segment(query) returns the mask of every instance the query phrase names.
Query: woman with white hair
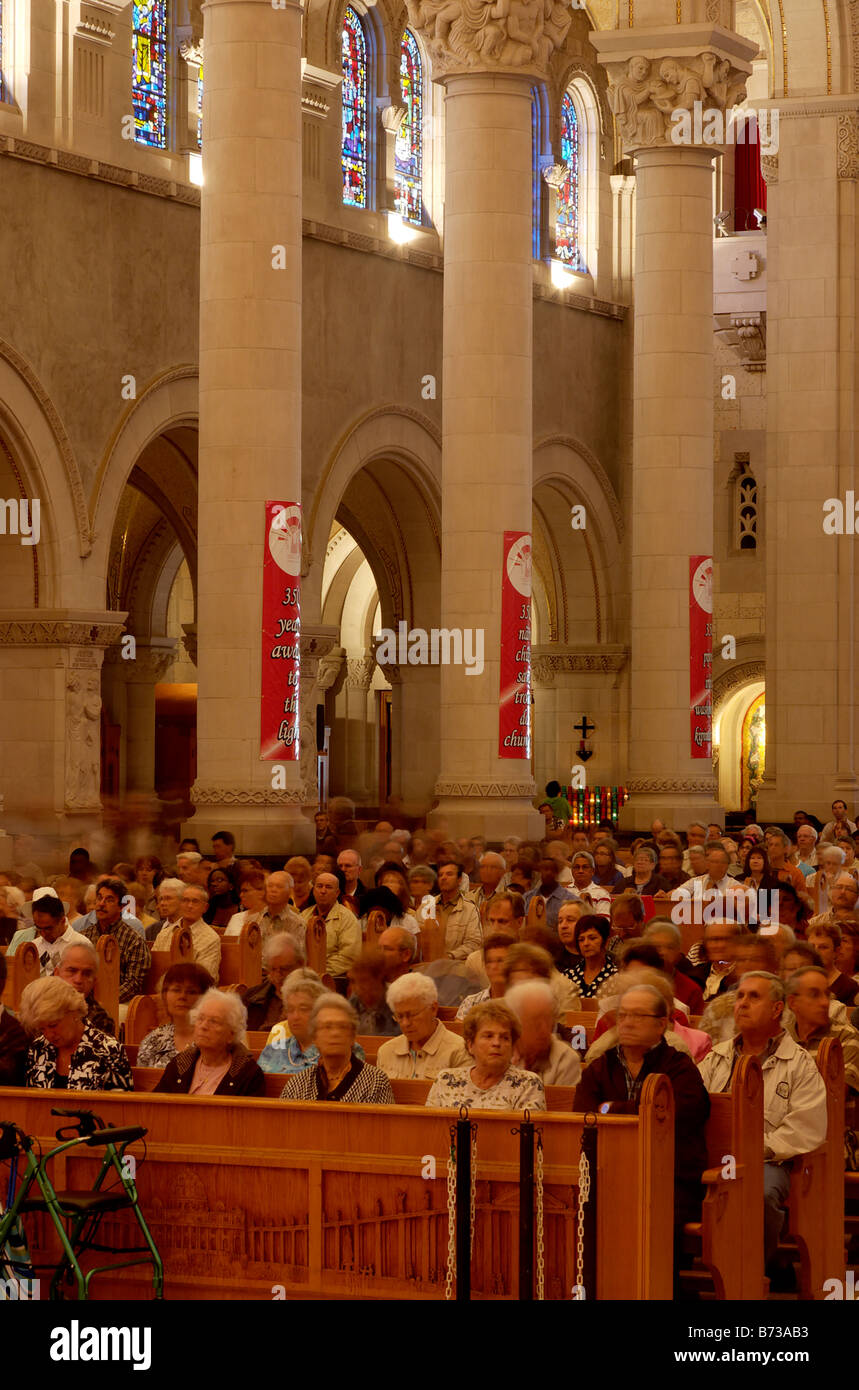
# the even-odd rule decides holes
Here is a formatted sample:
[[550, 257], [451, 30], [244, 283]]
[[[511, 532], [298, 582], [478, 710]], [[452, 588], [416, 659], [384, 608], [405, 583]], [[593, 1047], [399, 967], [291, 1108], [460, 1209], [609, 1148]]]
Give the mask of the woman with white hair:
[[29, 984], [22, 993], [19, 1011], [21, 1023], [34, 1040], [28, 1050], [25, 1085], [45, 1089], [96, 1090], [134, 1090], [131, 1069], [123, 1048], [114, 1038], [95, 1028], [87, 1019], [87, 1001], [70, 983], [55, 976], [46, 976]]
[[306, 967], [300, 967], [290, 972], [282, 983], [280, 994], [284, 1017], [272, 1027], [259, 1060], [260, 1067], [266, 1073], [294, 1074], [314, 1065], [319, 1057], [319, 1051], [310, 1038], [310, 1019], [315, 1001], [328, 991], [316, 972]]
[[410, 972], [393, 981], [387, 988], [387, 1003], [402, 1033], [384, 1043], [377, 1054], [377, 1064], [389, 1077], [397, 1079], [435, 1079], [442, 1069], [463, 1065], [469, 1061], [469, 1055], [460, 1036], [445, 1027], [438, 1017], [438, 997], [435, 983], [429, 976]]
[[200, 1095], [258, 1096], [264, 1095], [264, 1075], [246, 1046], [246, 1009], [238, 994], [212, 988], [205, 993], [189, 1014], [193, 1028], [193, 1043], [169, 1062], [154, 1090], [173, 1094]]
[[290, 1077], [280, 1095], [283, 1100], [314, 1100], [349, 1103], [390, 1104], [395, 1103], [389, 1080], [383, 1071], [361, 1060], [353, 1051], [357, 1030], [357, 1014], [347, 1000], [335, 992], [325, 992], [316, 999], [309, 1019], [309, 1038], [318, 1048], [319, 1058], [314, 1064]]

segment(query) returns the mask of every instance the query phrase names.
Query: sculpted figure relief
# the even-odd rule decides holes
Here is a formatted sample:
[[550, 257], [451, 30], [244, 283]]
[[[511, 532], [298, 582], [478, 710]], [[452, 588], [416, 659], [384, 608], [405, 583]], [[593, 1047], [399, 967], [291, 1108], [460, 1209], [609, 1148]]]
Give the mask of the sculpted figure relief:
[[101, 704], [98, 675], [74, 671], [67, 677], [65, 803], [69, 809], [88, 809], [99, 806], [100, 746], [100, 724]]
[[531, 66], [544, 68], [552, 54], [563, 42], [571, 23], [570, 7], [561, 0], [406, 0], [410, 22], [425, 38], [437, 76], [455, 68], [500, 67], [521, 68]]
[[649, 146], [670, 142], [673, 112], [684, 111], [692, 114], [698, 104], [699, 110], [717, 109], [722, 113], [745, 97], [745, 76], [732, 67], [730, 60], [720, 58], [714, 52], [705, 52], [683, 64], [673, 56], [661, 60], [656, 71], [651, 60], [643, 55], [633, 55], [622, 69], [619, 64], [610, 74], [609, 103], [616, 118], [621, 136], [627, 146]]

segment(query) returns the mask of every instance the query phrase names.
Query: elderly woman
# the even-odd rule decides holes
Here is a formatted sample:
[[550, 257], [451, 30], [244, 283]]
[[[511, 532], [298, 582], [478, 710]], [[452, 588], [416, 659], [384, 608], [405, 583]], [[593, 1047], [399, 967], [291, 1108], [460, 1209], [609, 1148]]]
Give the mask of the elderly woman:
[[571, 980], [581, 998], [596, 998], [600, 996], [606, 983], [616, 974], [616, 966], [607, 953], [607, 945], [611, 930], [610, 922], [598, 914], [585, 914], [576, 921], [573, 931], [574, 944], [580, 959], [563, 972]]
[[463, 1104], [472, 1109], [513, 1110], [529, 1109], [546, 1110], [544, 1086], [538, 1075], [512, 1066], [513, 1049], [522, 1032], [515, 1014], [501, 1001], [491, 1000], [472, 1009], [464, 1023], [465, 1045], [473, 1060], [471, 1064], [441, 1072], [433, 1084], [426, 1102], [426, 1106], [457, 1108]]
[[213, 987], [212, 978], [204, 968], [192, 962], [182, 962], [169, 967], [161, 982], [161, 1002], [168, 1021], [146, 1034], [139, 1047], [136, 1060], [139, 1067], [153, 1067], [164, 1068], [176, 1055], [192, 1045], [194, 1038], [194, 1030], [190, 1018], [190, 1012], [197, 1004], [201, 996]]
[[651, 895], [668, 890], [668, 881], [657, 872], [658, 853], [652, 844], [642, 843], [635, 848], [633, 856], [632, 873], [626, 885], [627, 890], [632, 889], [641, 896]]
[[463, 1020], [473, 1008], [489, 999], [503, 998], [507, 987], [503, 969], [508, 952], [517, 942], [517, 938], [514, 934], [498, 930], [485, 938], [482, 953], [483, 967], [490, 984], [484, 990], [468, 995], [459, 1006], [456, 1016], [458, 1020]]
[[315, 1100], [350, 1103], [394, 1104], [394, 1096], [387, 1076], [378, 1068], [362, 1061], [353, 1051], [357, 1030], [357, 1016], [348, 1001], [336, 993], [326, 992], [315, 1000], [309, 1022], [309, 1039], [318, 1047], [319, 1059], [312, 1065], [289, 1078], [281, 1094], [283, 1100]]
[[377, 1055], [377, 1065], [392, 1079], [435, 1079], [443, 1069], [459, 1067], [469, 1061], [461, 1036], [445, 1028], [438, 1018], [438, 996], [435, 984], [431, 978], [420, 974], [408, 973], [391, 982], [387, 991], [387, 1002], [402, 1032], [382, 1045]]
[[846, 856], [843, 849], [838, 846], [828, 845], [818, 850], [818, 868], [816, 872], [805, 879], [806, 890], [812, 894], [817, 914], [824, 914], [831, 906], [829, 894], [839, 874], [843, 870]]
[[425, 863], [418, 863], [408, 870], [408, 880], [411, 906], [413, 913], [416, 913], [424, 898], [435, 895], [437, 891], [437, 875], [431, 866]]
[[26, 1086], [44, 1089], [96, 1090], [133, 1090], [131, 1069], [125, 1051], [117, 1041], [87, 1021], [87, 1001], [70, 983], [55, 976], [46, 976], [29, 984], [22, 993], [19, 1012], [22, 1025], [34, 1039], [29, 1048], [26, 1069]]
[[315, 1065], [319, 1058], [319, 1050], [311, 1040], [310, 1019], [315, 1001], [328, 992], [316, 973], [306, 966], [291, 972], [282, 984], [281, 991], [284, 1019], [273, 1027], [259, 1059], [259, 1065], [264, 1072], [294, 1074]]
[[192, 1043], [169, 1062], [155, 1089], [159, 1092], [189, 1095], [259, 1096], [264, 1094], [264, 1075], [246, 1047], [246, 1009], [238, 994], [222, 992], [212, 987], [203, 995], [190, 1013], [193, 1035]]

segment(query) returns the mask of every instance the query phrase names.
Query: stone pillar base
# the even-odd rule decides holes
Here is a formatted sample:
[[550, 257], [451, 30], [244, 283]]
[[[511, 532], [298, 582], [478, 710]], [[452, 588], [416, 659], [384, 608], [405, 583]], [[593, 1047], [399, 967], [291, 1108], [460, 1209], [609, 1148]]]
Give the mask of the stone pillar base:
[[717, 821], [724, 824], [725, 813], [712, 794], [671, 789], [668, 782], [665, 791], [635, 792], [620, 811], [617, 828], [625, 832], [649, 833], [652, 821], [657, 818], [663, 820], [668, 827], [682, 833], [692, 821], [700, 820], [706, 823]]
[[[261, 792], [238, 792], [234, 799], [225, 797], [219, 801], [209, 794], [205, 803], [199, 804], [195, 814], [182, 825], [181, 835], [197, 838], [204, 856], [211, 850], [211, 837], [220, 830], [229, 830], [236, 836], [236, 852], [238, 857], [256, 857], [262, 855], [314, 854], [316, 845], [315, 826], [310, 808], [306, 812], [299, 804], [282, 804], [275, 801], [276, 793], [272, 793], [272, 802], [264, 805]], [[192, 788], [192, 799], [197, 797], [197, 790]]]
[[516, 835], [524, 839], [540, 841], [545, 838], [545, 821], [528, 799], [469, 792], [459, 796], [443, 796], [427, 816], [427, 828], [438, 828], [446, 826], [452, 838], [480, 834], [490, 841], [500, 842], [510, 835]]

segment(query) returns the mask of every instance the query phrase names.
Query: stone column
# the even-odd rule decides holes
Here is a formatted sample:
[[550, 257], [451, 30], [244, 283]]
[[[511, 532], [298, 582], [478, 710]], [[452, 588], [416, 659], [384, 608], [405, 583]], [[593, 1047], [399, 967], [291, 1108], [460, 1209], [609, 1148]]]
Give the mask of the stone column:
[[316, 721], [317, 706], [336, 679], [342, 662], [342, 657], [337, 646], [339, 635], [338, 628], [305, 625], [300, 637], [301, 669], [300, 677], [301, 741], [301, 773], [306, 792], [306, 805], [314, 808], [318, 803]]
[[[857, 651], [856, 585], [859, 524], [855, 514], [857, 401], [855, 327], [857, 313], [859, 202], [859, 100], [855, 96], [772, 101], [779, 111], [779, 149], [762, 164], [768, 187], [767, 250], [767, 461], [765, 535], [767, 570], [766, 647], [766, 773], [756, 799], [760, 822], [788, 821], [800, 807], [829, 820], [831, 800], [843, 797], [853, 820], [859, 800], [859, 773], [856, 756], [859, 715], [855, 696]], [[811, 253], [802, 209], [814, 213], [814, 245]], [[812, 619], [798, 627], [794, 616], [800, 606]]]
[[126, 713], [125, 724], [126, 746], [126, 766], [125, 789], [127, 793], [138, 793], [154, 797], [155, 761], [155, 720], [156, 716], [155, 687], [165, 676], [176, 655], [176, 640], [167, 638], [155, 638], [148, 641], [137, 641], [135, 660], [126, 662], [119, 660], [118, 669], [125, 676], [126, 692]]
[[[713, 554], [713, 257], [712, 162], [719, 148], [702, 142], [703, 112], [715, 111], [719, 117], [741, 96], [755, 45], [710, 25], [684, 25], [682, 29], [648, 28], [590, 35], [611, 82], [609, 96], [626, 153], [636, 155], [636, 207], [634, 307], [631, 652], [631, 695], [628, 786], [633, 795], [620, 820], [627, 827], [647, 826], [657, 812], [679, 826], [695, 816], [708, 820], [716, 814], [712, 761], [691, 757], [689, 693], [689, 556]], [[688, 131], [672, 118], [672, 112], [688, 112]], [[674, 25], [673, 5], [665, 8], [664, 23]], [[696, 132], [692, 118], [696, 101], [702, 116]]]
[[494, 839], [510, 833], [539, 834], [542, 823], [532, 804], [536, 789], [528, 760], [498, 758], [501, 573], [504, 530], [531, 530], [532, 456], [532, 83], [546, 78], [549, 58], [563, 42], [571, 21], [570, 12], [556, 4], [546, 20], [543, 4], [517, 0], [502, 8], [485, 5], [478, 21], [474, 6], [408, 3], [410, 23], [423, 35], [431, 59], [433, 79], [445, 85], [445, 170], [441, 627], [484, 631], [484, 669], [481, 675], [467, 675], [464, 666], [442, 665], [440, 673], [440, 774], [434, 790], [439, 800], [431, 820], [447, 823], [452, 832], [480, 832]]
[[299, 501], [301, 497], [301, 6], [298, 0], [240, 0], [204, 0], [205, 87], [200, 283], [199, 605], [198, 777], [191, 794], [197, 809], [186, 829], [205, 845], [213, 831], [224, 826], [235, 832], [242, 853], [284, 853], [311, 825], [300, 812], [306, 798], [300, 762], [284, 763], [286, 789], [272, 789], [273, 764], [260, 759], [261, 606], [265, 500]]
[[345, 705], [344, 714], [344, 731], [346, 743], [346, 760], [347, 794], [359, 805], [377, 804], [378, 794], [372, 790], [375, 779], [371, 765], [372, 737], [373, 731], [368, 714], [368, 699], [376, 666], [374, 656], [366, 655], [356, 658], [346, 658], [346, 677], [342, 692]]

